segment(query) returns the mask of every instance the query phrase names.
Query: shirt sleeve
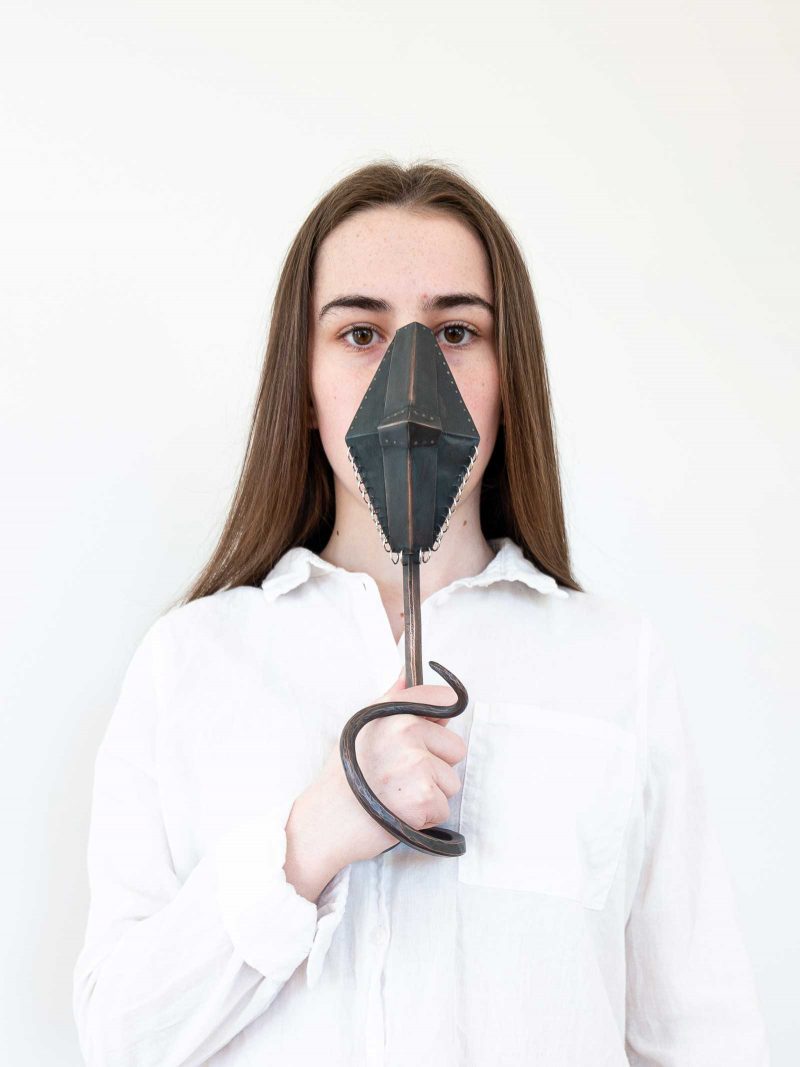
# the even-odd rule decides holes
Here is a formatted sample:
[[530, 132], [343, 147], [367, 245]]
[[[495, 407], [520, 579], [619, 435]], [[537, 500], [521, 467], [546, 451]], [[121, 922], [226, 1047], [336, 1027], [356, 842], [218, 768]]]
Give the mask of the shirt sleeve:
[[157, 727], [159, 634], [165, 619], [159, 619], [149, 628], [126, 670], [118, 700], [96, 755], [88, 849], [90, 903], [85, 939], [73, 972], [73, 1010], [85, 1063], [92, 1067], [197, 1067], [266, 1010], [300, 963], [307, 958], [307, 988], [316, 985], [330, 941], [344, 914], [351, 866], [347, 865], [330, 880], [315, 904], [299, 894], [285, 876], [286, 843], [285, 828], [292, 802], [256, 813], [219, 836], [182, 883], [175, 873], [161, 811], [155, 756]]
[[626, 928], [627, 984], [626, 1052], [633, 1067], [769, 1067], [769, 1052], [762, 1012], [749, 958], [743, 941], [731, 879], [708, 803], [704, 781], [671, 658], [663, 637], [647, 617], [643, 618], [640, 649], [641, 706], [647, 764], [644, 788], [645, 828], [644, 862]]

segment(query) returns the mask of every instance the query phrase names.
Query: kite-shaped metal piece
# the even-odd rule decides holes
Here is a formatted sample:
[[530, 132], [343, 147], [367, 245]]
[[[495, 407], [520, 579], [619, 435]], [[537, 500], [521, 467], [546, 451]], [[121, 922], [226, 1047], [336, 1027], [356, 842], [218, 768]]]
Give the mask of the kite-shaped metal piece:
[[[422, 680], [419, 568], [440, 545], [477, 455], [480, 437], [433, 332], [417, 321], [398, 329], [371, 380], [345, 437], [359, 489], [371, 512], [387, 552], [403, 560], [406, 686], [417, 686]], [[434, 660], [428, 663], [457, 692], [457, 702], [450, 707], [410, 702], [387, 702], [364, 707], [347, 721], [339, 742], [342, 761], [350, 785], [363, 807], [390, 833], [420, 851], [439, 855], [460, 856], [466, 851], [463, 835], [440, 826], [416, 831], [384, 806], [367, 784], [355, 758], [355, 735], [369, 720], [398, 713], [447, 718], [460, 714], [468, 704], [468, 693], [457, 677]]]
[[387, 549], [393, 552], [426, 552], [437, 549], [473, 464], [480, 437], [432, 330], [414, 321], [398, 329], [372, 379], [345, 437], [357, 477], [370, 503]]

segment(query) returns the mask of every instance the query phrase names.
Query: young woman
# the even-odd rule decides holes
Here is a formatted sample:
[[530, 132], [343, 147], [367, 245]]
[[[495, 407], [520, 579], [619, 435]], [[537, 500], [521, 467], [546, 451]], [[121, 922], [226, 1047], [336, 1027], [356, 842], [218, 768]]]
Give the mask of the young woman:
[[[89, 847], [91, 902], [85, 943], [75, 968], [74, 1007], [84, 1055], [90, 1067], [261, 1067], [272, 1064], [600, 1067], [760, 1067], [768, 1062], [763, 1023], [724, 859], [714, 830], [668, 650], [647, 616], [633, 606], [583, 591], [570, 570], [541, 330], [525, 262], [506, 224], [484, 198], [453, 168], [378, 162], [343, 179], [316, 204], [290, 248], [279, 282], [255, 412], [240, 481], [217, 550], [185, 599], [153, 623], [134, 654], [97, 757]], [[480, 435], [479, 452], [440, 548], [420, 567], [425, 684], [405, 689], [402, 568], [385, 551], [348, 459], [345, 432], [396, 330], [415, 320], [433, 330]], [[396, 698], [450, 706], [455, 696], [427, 666], [431, 658], [447, 666], [469, 690], [470, 705], [454, 719], [397, 714], [370, 722], [357, 737], [359, 765], [383, 803], [411, 826], [457, 828], [467, 839], [464, 856], [440, 858], [398, 843], [360, 806], [344, 775], [338, 744], [345, 721], [366, 704]]]

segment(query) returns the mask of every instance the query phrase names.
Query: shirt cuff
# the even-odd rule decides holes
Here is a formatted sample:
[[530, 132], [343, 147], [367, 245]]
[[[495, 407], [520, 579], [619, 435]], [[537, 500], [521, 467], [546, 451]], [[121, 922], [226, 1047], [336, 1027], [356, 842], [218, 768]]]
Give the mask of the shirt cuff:
[[351, 866], [348, 864], [331, 879], [320, 895], [317, 902], [317, 924], [315, 938], [307, 962], [306, 980], [308, 988], [314, 988], [322, 972], [323, 963], [335, 931], [341, 921], [344, 914], [350, 882]]
[[334, 932], [342, 918], [349, 885], [349, 866], [342, 869], [330, 880], [315, 903], [302, 896], [286, 878], [284, 868], [287, 846], [285, 826], [292, 804], [274, 806], [233, 826], [217, 839], [211, 849], [218, 899], [223, 923], [235, 948], [245, 962], [270, 979], [285, 983], [305, 957], [309, 957], [308, 987], [315, 985]]

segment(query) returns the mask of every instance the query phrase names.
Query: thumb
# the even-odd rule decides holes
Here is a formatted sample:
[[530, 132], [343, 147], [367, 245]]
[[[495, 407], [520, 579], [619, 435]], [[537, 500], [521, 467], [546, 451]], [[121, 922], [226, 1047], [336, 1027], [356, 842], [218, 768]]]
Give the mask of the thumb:
[[[401, 691], [408, 688], [405, 681], [405, 666], [402, 667], [397, 678], [391, 687], [387, 692], [391, 693]], [[445, 727], [449, 722], [449, 718], [429, 716], [423, 716], [428, 720], [436, 723]]]

